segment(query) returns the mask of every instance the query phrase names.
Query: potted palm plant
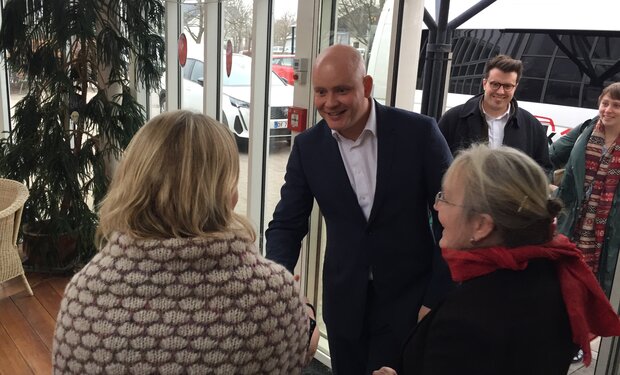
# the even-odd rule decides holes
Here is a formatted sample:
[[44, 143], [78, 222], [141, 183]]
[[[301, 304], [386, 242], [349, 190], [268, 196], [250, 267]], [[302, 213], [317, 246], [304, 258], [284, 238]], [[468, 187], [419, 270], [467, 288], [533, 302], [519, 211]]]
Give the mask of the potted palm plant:
[[145, 120], [145, 109], [135, 99], [136, 88], [158, 90], [164, 67], [165, 45], [162, 37], [164, 10], [163, 0], [8, 0], [2, 11], [2, 25], [0, 29], [0, 46], [7, 67], [27, 80], [27, 93], [14, 107], [12, 131], [0, 143], [0, 176], [24, 182], [31, 192], [23, 213], [24, 248], [32, 265], [49, 270], [68, 269], [77, 261], [87, 261], [95, 253], [94, 234], [97, 223], [95, 208], [106, 192], [110, 175], [110, 161], [116, 158]]

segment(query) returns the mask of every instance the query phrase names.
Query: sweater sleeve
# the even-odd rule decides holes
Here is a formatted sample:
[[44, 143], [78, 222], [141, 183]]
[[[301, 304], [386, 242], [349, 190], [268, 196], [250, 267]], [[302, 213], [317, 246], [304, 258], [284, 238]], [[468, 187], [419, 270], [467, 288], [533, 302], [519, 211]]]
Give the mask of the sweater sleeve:
[[299, 257], [302, 239], [308, 233], [308, 221], [313, 205], [313, 196], [311, 192], [302, 167], [302, 158], [299, 144], [297, 140], [293, 145], [286, 169], [285, 182], [281, 189], [281, 198], [274, 211], [273, 218], [269, 224], [265, 234], [266, 240], [266, 257], [286, 267], [288, 271], [292, 273]]
[[568, 133], [556, 141], [550, 146], [549, 155], [554, 168], [558, 169], [564, 167], [569, 158], [574, 145], [577, 139], [583, 131], [591, 122], [595, 121], [595, 119], [590, 119], [572, 129], [569, 133]]

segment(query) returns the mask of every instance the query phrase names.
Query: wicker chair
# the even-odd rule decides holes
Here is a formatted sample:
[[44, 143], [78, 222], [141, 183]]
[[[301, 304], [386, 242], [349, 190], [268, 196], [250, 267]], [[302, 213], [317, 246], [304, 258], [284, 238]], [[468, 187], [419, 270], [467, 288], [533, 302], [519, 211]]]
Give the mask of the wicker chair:
[[29, 193], [26, 186], [16, 181], [5, 179], [0, 179], [0, 284], [15, 277], [20, 276], [26, 287], [29, 294], [33, 295], [32, 290], [25, 276], [24, 270], [17, 249], [16, 242], [24, 204], [28, 197]]

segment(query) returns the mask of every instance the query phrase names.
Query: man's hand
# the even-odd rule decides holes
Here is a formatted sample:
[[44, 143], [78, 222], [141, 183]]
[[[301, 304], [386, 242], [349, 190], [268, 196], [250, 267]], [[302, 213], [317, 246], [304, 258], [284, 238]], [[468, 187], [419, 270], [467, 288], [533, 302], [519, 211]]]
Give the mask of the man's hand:
[[305, 362], [305, 366], [309, 365], [315, 354], [317, 350], [320, 337], [320, 331], [317, 325], [314, 330], [309, 343], [306, 354]]
[[378, 370], [373, 371], [372, 375], [397, 375], [397, 373], [394, 369], [387, 367], [383, 367]]
[[[318, 326], [316, 326], [310, 338], [306, 354], [304, 365], [305, 366], [309, 365], [315, 354], [318, 347], [320, 336], [320, 332]], [[317, 317], [316, 317], [312, 308], [307, 305], [309, 302], [305, 295], [302, 299], [306, 306], [305, 306], [308, 317], [313, 319], [316, 321]], [[294, 280], [299, 290], [300, 275], [294, 275]]]
[[418, 313], [418, 322], [420, 322], [431, 310], [431, 309], [423, 305], [422, 305]]

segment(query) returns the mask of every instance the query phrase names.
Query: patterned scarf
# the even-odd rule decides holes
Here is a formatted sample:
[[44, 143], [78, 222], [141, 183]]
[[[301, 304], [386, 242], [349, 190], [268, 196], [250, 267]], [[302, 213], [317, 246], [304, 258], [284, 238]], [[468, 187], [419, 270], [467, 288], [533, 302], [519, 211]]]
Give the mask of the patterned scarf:
[[553, 240], [545, 244], [525, 246], [515, 248], [493, 247], [468, 250], [442, 249], [442, 255], [449, 267], [453, 281], [460, 282], [485, 275], [500, 269], [506, 269], [518, 271], [526, 269], [530, 260], [535, 259], [550, 259], [555, 265], [562, 295], [566, 307], [572, 333], [573, 342], [579, 345], [584, 352], [584, 364], [589, 365], [592, 359], [590, 347], [590, 340], [592, 335], [609, 336], [620, 336], [620, 320], [610, 304], [594, 276], [583, 260], [583, 255], [564, 235], [557, 235]]
[[605, 138], [604, 126], [599, 119], [586, 146], [584, 190], [585, 198], [583, 202], [579, 216], [580, 220], [575, 227], [574, 237], [577, 247], [583, 252], [586, 264], [598, 275], [602, 248], [604, 243], [607, 221], [620, 177], [620, 146], [617, 139], [606, 151], [604, 150]]

